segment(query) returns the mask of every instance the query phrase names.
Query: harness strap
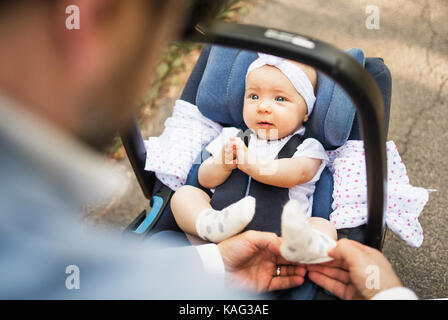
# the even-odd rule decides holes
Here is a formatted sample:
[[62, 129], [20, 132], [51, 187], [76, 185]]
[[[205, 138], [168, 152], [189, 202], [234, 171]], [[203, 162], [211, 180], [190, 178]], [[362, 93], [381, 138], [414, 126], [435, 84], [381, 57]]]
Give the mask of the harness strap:
[[[298, 146], [302, 143], [304, 139], [302, 135], [294, 134], [288, 141], [279, 152], [276, 157], [275, 159], [290, 158], [292, 157], [297, 149]], [[248, 147], [251, 138], [251, 134], [246, 134], [241, 130], [237, 133], [237, 137], [241, 138], [247, 147]]]

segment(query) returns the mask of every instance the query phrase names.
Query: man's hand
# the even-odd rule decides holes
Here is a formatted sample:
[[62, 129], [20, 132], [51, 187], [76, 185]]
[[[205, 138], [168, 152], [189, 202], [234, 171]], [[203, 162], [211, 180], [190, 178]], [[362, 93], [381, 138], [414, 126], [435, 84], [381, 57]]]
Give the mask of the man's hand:
[[[257, 292], [263, 292], [267, 291], [291, 288], [303, 284], [306, 269], [303, 265], [292, 264], [281, 257], [280, 250], [280, 238], [273, 233], [254, 231], [246, 231], [246, 232], [220, 242], [218, 246], [225, 265], [226, 272], [232, 282], [239, 287]], [[280, 271], [280, 276], [276, 276], [277, 266], [281, 266]]]
[[396, 287], [402, 286], [391, 265], [381, 252], [355, 241], [344, 239], [337, 241], [337, 246], [329, 251], [328, 255], [336, 260], [324, 264], [307, 266], [310, 280], [342, 299], [370, 299], [381, 291]]

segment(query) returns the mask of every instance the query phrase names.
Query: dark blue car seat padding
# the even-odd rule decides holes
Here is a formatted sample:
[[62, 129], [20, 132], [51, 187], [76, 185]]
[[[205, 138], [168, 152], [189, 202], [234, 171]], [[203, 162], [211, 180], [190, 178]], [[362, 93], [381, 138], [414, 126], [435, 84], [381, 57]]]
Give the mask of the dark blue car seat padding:
[[198, 88], [196, 99], [196, 103], [202, 114], [212, 120], [228, 126], [233, 126], [244, 130], [248, 127], [244, 124], [242, 110], [245, 87], [245, 77], [248, 67], [257, 57], [256, 52], [244, 51], [225, 47], [213, 46], [210, 52], [207, 64], [201, 81]]
[[[334, 149], [344, 144], [347, 140], [351, 131], [355, 114], [355, 107], [351, 99], [342, 88], [329, 77], [319, 71], [317, 73], [317, 90], [315, 109], [307, 124], [308, 131], [306, 135], [316, 138], [324, 145], [325, 149]], [[363, 52], [360, 49], [355, 48], [345, 51], [364, 67], [365, 65], [365, 60]]]

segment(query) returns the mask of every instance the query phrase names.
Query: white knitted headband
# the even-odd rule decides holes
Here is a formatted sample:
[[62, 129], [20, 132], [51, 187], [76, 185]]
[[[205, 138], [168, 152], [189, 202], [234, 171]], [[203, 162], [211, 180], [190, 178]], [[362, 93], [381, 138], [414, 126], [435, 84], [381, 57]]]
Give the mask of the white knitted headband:
[[313, 109], [316, 98], [314, 94], [314, 90], [312, 85], [309, 79], [306, 75], [301, 68], [287, 61], [283, 58], [271, 55], [260, 53], [258, 53], [259, 58], [252, 62], [252, 64], [250, 65], [246, 74], [246, 80], [248, 74], [252, 71], [265, 65], [269, 65], [274, 66], [280, 70], [290, 81], [293, 85], [297, 91], [303, 98], [307, 105], [308, 111], [308, 115], [310, 115]]

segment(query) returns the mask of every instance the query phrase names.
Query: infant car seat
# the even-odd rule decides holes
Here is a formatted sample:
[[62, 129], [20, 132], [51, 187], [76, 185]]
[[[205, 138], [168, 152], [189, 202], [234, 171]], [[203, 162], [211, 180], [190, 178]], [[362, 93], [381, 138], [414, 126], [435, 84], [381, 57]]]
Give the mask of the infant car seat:
[[[203, 115], [225, 126], [233, 126], [246, 129], [242, 116], [242, 111], [246, 72], [249, 65], [257, 56], [255, 52], [218, 46], [205, 46], [184, 89], [181, 99], [196, 105]], [[173, 192], [156, 178], [153, 172], [147, 172], [143, 170], [146, 157], [143, 141], [137, 123], [121, 136], [129, 158], [146, 197], [152, 200], [150, 213], [142, 212], [126, 230], [126, 234], [140, 235], [144, 238], [155, 237], [165, 237], [170, 229], [169, 240], [175, 245], [184, 245], [189, 243], [176, 225], [169, 206], [169, 201]], [[360, 121], [351, 100], [342, 88], [321, 71], [317, 70], [317, 92], [314, 110], [307, 124], [306, 137], [313, 137], [319, 140], [328, 151], [343, 145], [348, 139], [361, 140]], [[380, 89], [384, 105], [384, 122], [388, 127], [391, 92], [391, 74], [381, 58], [365, 58], [361, 49], [351, 49], [346, 52], [372, 75]], [[329, 170], [325, 169], [316, 187], [313, 204], [313, 215], [328, 219], [331, 212], [333, 185], [333, 177]], [[300, 289], [293, 292], [286, 290], [277, 294], [277, 298], [311, 299], [317, 295], [323, 298], [322, 290], [318, 290], [317, 286], [308, 281]], [[366, 225], [355, 228], [338, 230], [338, 238], [345, 237], [365, 243]], [[192, 166], [186, 183], [200, 187], [197, 181], [198, 163]]]

